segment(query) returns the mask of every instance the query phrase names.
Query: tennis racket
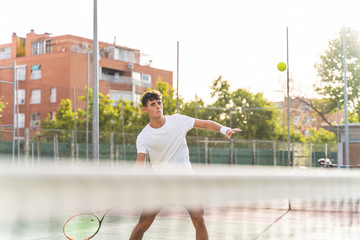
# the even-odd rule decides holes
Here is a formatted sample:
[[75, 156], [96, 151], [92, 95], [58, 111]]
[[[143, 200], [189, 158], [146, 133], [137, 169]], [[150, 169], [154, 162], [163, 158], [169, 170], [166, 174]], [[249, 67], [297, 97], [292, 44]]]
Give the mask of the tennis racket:
[[[99, 231], [103, 220], [110, 210], [110, 209], [107, 210], [94, 213], [84, 213], [76, 215], [72, 217], [66, 221], [63, 227], [63, 232], [66, 238], [70, 240], [87, 240], [93, 238]], [[103, 213], [103, 215], [100, 219], [97, 215], [102, 214], [100, 213]]]

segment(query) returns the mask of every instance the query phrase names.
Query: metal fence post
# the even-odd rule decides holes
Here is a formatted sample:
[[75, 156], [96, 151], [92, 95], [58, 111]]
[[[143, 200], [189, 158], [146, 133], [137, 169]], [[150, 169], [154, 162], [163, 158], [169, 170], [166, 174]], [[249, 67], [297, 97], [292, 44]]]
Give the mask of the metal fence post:
[[312, 167], [312, 143], [309, 143], [309, 158], [310, 156], [309, 161], [309, 167]]
[[113, 162], [114, 160], [114, 134], [112, 131], [110, 134], [110, 161]]
[[277, 165], [277, 161], [276, 146], [276, 141], [273, 141], [273, 165], [276, 166]]
[[79, 160], [79, 143], [75, 143], [75, 148], [76, 146], [75, 151], [75, 155], [76, 153], [75, 157], [76, 155], [76, 162], [80, 161]]
[[33, 162], [35, 161], [34, 156], [34, 144], [32, 141], [31, 146], [32, 160], [32, 166], [33, 168], [35, 163]]
[[119, 153], [118, 145], [115, 145], [115, 161], [118, 161]]
[[253, 140], [252, 143], [252, 165], [255, 165], [256, 163], [256, 140]]
[[237, 149], [234, 149], [234, 164], [237, 164]]
[[74, 130], [71, 130], [71, 141], [70, 148], [72, 161], [74, 162], [75, 156], [75, 134]]
[[[197, 143], [197, 153], [198, 163], [202, 162], [200, 160], [200, 149], [199, 136], [198, 129], [195, 129], [196, 133]], [[195, 116], [196, 120], [198, 118], [197, 113], [197, 104], [195, 103], [194, 108], [195, 112]]]
[[325, 158], [328, 158], [328, 146], [326, 142], [325, 145]]
[[234, 147], [233, 140], [231, 137], [230, 142], [230, 164], [234, 164]]
[[58, 136], [59, 135], [55, 134], [53, 139], [54, 149], [54, 158], [56, 162], [59, 156], [58, 155]]
[[37, 136], [37, 157], [38, 165], [40, 165], [40, 158], [41, 154], [40, 143], [40, 136]]
[[25, 138], [24, 147], [25, 161], [28, 161], [30, 148], [29, 142], [30, 140], [30, 133], [29, 128], [26, 128], [25, 131]]
[[120, 98], [121, 104], [121, 112], [122, 116], [121, 114], [122, 122], [122, 136], [123, 152], [123, 156], [125, 162], [126, 160], [126, 149], [125, 140], [126, 142], [125, 137], [125, 130], [124, 125], [125, 127], [124, 116], [123, 100], [124, 99]]
[[205, 163], [207, 164], [211, 163], [209, 162], [208, 153], [208, 139], [209, 138], [205, 137]]

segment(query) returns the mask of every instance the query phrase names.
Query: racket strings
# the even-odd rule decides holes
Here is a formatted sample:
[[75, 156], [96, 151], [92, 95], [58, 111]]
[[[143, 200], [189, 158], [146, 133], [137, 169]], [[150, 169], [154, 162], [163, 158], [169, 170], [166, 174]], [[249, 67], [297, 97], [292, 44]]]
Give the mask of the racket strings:
[[64, 226], [63, 230], [66, 237], [71, 240], [84, 240], [89, 239], [95, 235], [98, 231], [100, 227], [100, 223], [99, 219], [95, 215], [89, 214], [84, 214], [73, 217], [69, 220], [68, 221]]

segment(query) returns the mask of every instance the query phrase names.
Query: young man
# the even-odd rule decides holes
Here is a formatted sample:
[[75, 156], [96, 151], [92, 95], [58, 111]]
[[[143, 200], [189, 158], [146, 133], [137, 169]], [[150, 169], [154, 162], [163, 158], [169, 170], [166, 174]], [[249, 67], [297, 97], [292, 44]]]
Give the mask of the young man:
[[[169, 116], [163, 116], [162, 96], [160, 92], [153, 90], [145, 93], [142, 98], [143, 111], [148, 114], [150, 121], [138, 136], [136, 145], [138, 153], [136, 163], [136, 168], [144, 168], [146, 156], [148, 154], [154, 170], [158, 170], [162, 171], [168, 169], [186, 171], [191, 171], [191, 165], [189, 157], [189, 153], [185, 137], [188, 131], [193, 128], [204, 129], [223, 133], [229, 140], [233, 134], [242, 130], [238, 129], [231, 129], [212, 121], [195, 119], [184, 115], [176, 114]], [[129, 240], [136, 240], [141, 239], [152, 223], [159, 212], [142, 213], [138, 223], [134, 228]], [[196, 210], [188, 210], [189, 214], [196, 230], [196, 240], [208, 240], [208, 235], [202, 209]]]

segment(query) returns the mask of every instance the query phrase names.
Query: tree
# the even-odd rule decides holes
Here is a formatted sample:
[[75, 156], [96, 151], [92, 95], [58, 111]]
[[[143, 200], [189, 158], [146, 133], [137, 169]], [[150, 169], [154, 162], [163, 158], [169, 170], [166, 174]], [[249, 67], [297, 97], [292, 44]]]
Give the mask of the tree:
[[[114, 121], [118, 116], [118, 111], [117, 113], [112, 105], [113, 100], [109, 99], [109, 94], [105, 95], [99, 92], [99, 131], [104, 132], [110, 132], [117, 128]], [[78, 109], [77, 112], [77, 128], [80, 130], [86, 130], [86, 110]], [[89, 89], [89, 130], [92, 131], [92, 109], [93, 103], [92, 99], [93, 93], [92, 89]], [[79, 97], [79, 100], [86, 101], [86, 95], [84, 95]], [[85, 92], [86, 94], [86, 89]]]
[[[336, 109], [339, 101], [340, 107], [344, 107], [344, 81], [343, 76], [344, 72], [343, 55], [343, 33], [341, 30], [338, 37], [331, 40], [329, 42], [328, 50], [323, 53], [320, 57], [320, 62], [314, 65], [320, 78], [315, 90], [327, 101], [321, 102], [321, 106], [319, 102], [315, 107], [322, 110], [322, 114], [326, 114]], [[360, 97], [359, 93], [360, 81], [360, 46], [359, 33], [351, 28], [346, 28], [346, 51], [348, 91], [348, 96], [349, 110], [355, 112], [358, 117], [358, 122], [360, 119]]]
[[1, 101], [1, 97], [0, 99], [0, 118], [1, 120], [3, 110], [6, 106], [6, 104]]
[[60, 107], [58, 109], [56, 114], [56, 118], [53, 120], [51, 120], [49, 115], [46, 120], [42, 121], [42, 127], [46, 129], [59, 129], [70, 130], [74, 129], [74, 113], [72, 107], [72, 101], [69, 99], [62, 99], [60, 103]]
[[305, 142], [312, 143], [336, 143], [337, 141], [336, 134], [332, 132], [326, 130], [322, 128], [319, 128], [319, 130], [313, 129], [315, 128], [310, 128], [309, 131], [309, 135], [305, 137]]
[[232, 100], [235, 107], [239, 107], [243, 110], [239, 110], [237, 114], [232, 114], [232, 122], [237, 122], [239, 126], [243, 131], [243, 137], [250, 139], [265, 139], [267, 140], [276, 139], [280, 130], [281, 127], [276, 120], [278, 110], [273, 108], [272, 104], [264, 98], [262, 93], [253, 94], [247, 90], [243, 89], [238, 89], [232, 93]]
[[[275, 139], [279, 137], [280, 127], [276, 120], [277, 115], [277, 110], [273, 108], [272, 104], [264, 98], [262, 93], [254, 94], [245, 89], [238, 89], [234, 91], [230, 91], [230, 86], [227, 81], [220, 77], [214, 80], [210, 88], [211, 90], [211, 97], [216, 99], [214, 103], [208, 106], [210, 108], [206, 109], [202, 108], [198, 110], [198, 118], [216, 121], [217, 122], [223, 125], [230, 126], [234, 128], [239, 128], [243, 130], [242, 134], [234, 135], [234, 138], [257, 139]], [[196, 102], [198, 107], [204, 106], [202, 99], [196, 99], [192, 104]], [[216, 133], [205, 133], [209, 136], [215, 136]], [[189, 104], [184, 105], [189, 109], [191, 108]], [[211, 109], [211, 107], [217, 108], [219, 109]]]
[[68, 131], [74, 129], [74, 113], [72, 107], [72, 103], [70, 99], [62, 99], [60, 103], [60, 106], [57, 111], [56, 117], [53, 121], [49, 115], [46, 120], [42, 121], [42, 127], [45, 129], [50, 129], [45, 132], [45, 135], [57, 135], [60, 142], [68, 142], [71, 137], [71, 133], [72, 132]]
[[[207, 120], [213, 120], [214, 114], [215, 116], [214, 111], [216, 112], [216, 110], [212, 110], [210, 111], [205, 109], [206, 105], [204, 101], [196, 95], [195, 94], [195, 99], [188, 102], [183, 103], [180, 110], [182, 114], [195, 118]], [[197, 130], [194, 129], [188, 132], [188, 136], [195, 136], [197, 135], [203, 137], [219, 137], [219, 135], [220, 134], [209, 131], [205, 131]]]
[[[60, 101], [60, 106], [57, 111], [56, 116], [54, 120], [50, 119], [50, 116], [42, 122], [42, 127], [45, 129], [53, 129], [47, 131], [47, 134], [53, 134], [57, 133], [59, 136], [59, 141], [68, 141], [70, 138], [70, 131], [63, 131], [59, 132], [58, 130], [75, 130], [75, 125], [74, 118], [76, 115], [76, 129], [79, 131], [86, 131], [86, 110], [78, 109], [75, 114], [73, 110], [72, 103], [71, 99], [64, 99]], [[118, 115], [114, 108], [111, 104], [113, 101], [109, 99], [109, 96], [99, 93], [99, 128], [100, 132], [110, 132], [116, 129], [115, 123], [114, 119], [116, 119]], [[93, 130], [92, 129], [92, 89], [89, 89], [89, 131]], [[76, 139], [80, 142], [85, 139], [85, 134], [78, 134]], [[86, 96], [80, 96], [79, 99], [86, 102]]]
[[[176, 111], [177, 105], [177, 101], [175, 97], [175, 90], [166, 82], [162, 82], [161, 78], [159, 78], [156, 84], [156, 90], [157, 90], [162, 94], [163, 98], [162, 102], [163, 104], [164, 111], [164, 115], [171, 115], [175, 113]], [[181, 99], [180, 102], [179, 104], [181, 104]]]
[[[117, 105], [113, 105], [113, 100], [109, 99], [109, 95], [104, 95], [99, 92], [99, 130], [104, 134], [110, 132], [122, 132], [123, 128], [125, 132], [139, 133], [148, 122], [148, 116], [141, 110], [141, 106], [136, 106], [133, 102], [122, 99], [118, 101]], [[73, 130], [75, 129], [74, 122], [74, 116], [76, 116], [76, 127], [78, 131], [86, 131], [86, 110], [82, 109], [78, 109], [75, 115], [72, 106], [72, 102], [69, 98], [61, 101], [60, 106], [57, 111], [56, 117], [53, 121], [49, 117], [41, 123], [44, 129], [52, 129]], [[161, 92], [163, 96], [164, 112], [168, 115], [175, 113], [176, 107], [176, 100], [174, 97], [174, 91], [167, 82], [162, 82], [160, 78], [156, 85], [156, 89]], [[89, 131], [92, 131], [92, 97], [93, 93], [92, 89], [89, 89], [89, 113], [88, 117], [89, 121]], [[78, 98], [82, 101], [86, 101], [86, 93]], [[181, 98], [179, 103], [182, 103]]]
[[132, 101], [123, 100], [119, 100], [118, 104], [115, 107], [115, 111], [116, 111], [118, 116], [117, 116], [115, 120], [116, 130], [118, 132], [122, 131], [122, 121], [123, 121], [122, 117], [124, 117], [124, 131], [130, 133], [139, 133], [146, 125], [148, 123], [147, 118], [143, 112], [141, 111], [141, 107], [139, 106], [140, 107], [135, 106], [134, 102]]

